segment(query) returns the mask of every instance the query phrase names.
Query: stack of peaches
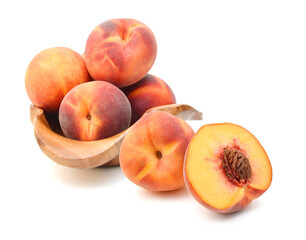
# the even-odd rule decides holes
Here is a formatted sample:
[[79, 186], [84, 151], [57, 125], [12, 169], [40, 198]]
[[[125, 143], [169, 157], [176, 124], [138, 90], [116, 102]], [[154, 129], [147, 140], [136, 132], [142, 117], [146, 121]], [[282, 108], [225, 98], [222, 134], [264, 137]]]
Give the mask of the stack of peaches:
[[196, 134], [184, 120], [165, 112], [159, 111], [143, 114], [150, 108], [162, 105], [174, 104], [176, 100], [172, 90], [163, 80], [148, 73], [155, 61], [157, 50], [157, 44], [153, 33], [145, 24], [133, 19], [112, 19], [104, 22], [96, 27], [89, 35], [83, 56], [68, 48], [58, 47], [47, 49], [36, 55], [29, 65], [25, 77], [25, 84], [28, 95], [34, 106], [50, 113], [57, 113], [62, 132], [66, 137], [80, 141], [93, 141], [114, 136], [130, 127], [121, 145], [119, 158], [121, 169], [128, 179], [139, 186], [152, 191], [170, 191], [186, 186], [194, 197], [203, 205], [217, 212], [227, 213], [240, 210], [268, 189], [272, 180], [272, 168], [267, 154], [257, 139], [245, 129], [237, 125], [229, 123], [207, 124], [200, 128]]

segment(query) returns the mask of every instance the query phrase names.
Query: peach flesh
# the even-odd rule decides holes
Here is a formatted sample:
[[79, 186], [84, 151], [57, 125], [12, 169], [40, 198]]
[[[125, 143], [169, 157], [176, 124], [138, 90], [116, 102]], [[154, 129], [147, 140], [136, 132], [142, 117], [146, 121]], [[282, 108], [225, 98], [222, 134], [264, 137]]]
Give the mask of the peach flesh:
[[[272, 179], [272, 168], [268, 157], [265, 151], [256, 138], [249, 132], [245, 129], [237, 125], [228, 123], [221, 124], [212, 124], [204, 125], [195, 135], [191, 141], [186, 152], [184, 166], [184, 178], [187, 187], [196, 200], [201, 204], [211, 210], [222, 213], [228, 213], [238, 211], [244, 208], [253, 200], [257, 198], [265, 192], [270, 186]], [[248, 183], [242, 186], [231, 181], [226, 174], [221, 157], [224, 148], [234, 149], [241, 152], [249, 161], [251, 168], [251, 176]]]

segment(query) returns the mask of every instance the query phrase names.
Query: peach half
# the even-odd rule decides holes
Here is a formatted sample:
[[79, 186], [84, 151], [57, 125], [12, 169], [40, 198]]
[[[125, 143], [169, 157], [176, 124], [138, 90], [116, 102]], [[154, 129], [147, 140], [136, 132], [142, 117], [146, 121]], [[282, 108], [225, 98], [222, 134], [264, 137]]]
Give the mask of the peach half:
[[242, 127], [231, 123], [222, 123], [218, 124], [210, 124], [202, 126], [197, 132], [191, 140], [186, 152], [184, 164], [184, 178], [187, 187], [196, 200], [204, 206], [214, 211], [222, 213], [228, 213], [237, 211], [244, 208], [253, 200], [257, 198], [265, 192], [270, 186], [272, 179], [272, 169], [270, 161], [264, 149], [257, 139], [248, 131]]
[[183, 164], [185, 152], [189, 142], [194, 134], [193, 129], [183, 120], [168, 113], [159, 111], [146, 114], [130, 128], [121, 145], [119, 159], [121, 168], [126, 177], [131, 181], [139, 186], [152, 191], [168, 191], [178, 189], [184, 186], [183, 171]]
[[36, 106], [48, 112], [58, 112], [60, 104], [65, 95], [74, 87], [79, 84], [90, 81], [90, 77], [84, 60], [80, 54], [68, 48], [62, 47], [55, 47], [44, 50], [35, 56], [27, 68], [25, 79], [25, 85], [27, 93], [32, 103]]
[[108, 82], [100, 81], [92, 81], [90, 82], [84, 83], [77, 86], [70, 90], [64, 98], [60, 106], [59, 113], [59, 122], [62, 130], [65, 136], [72, 139], [87, 141], [93, 140], [97, 140], [109, 137], [121, 132], [129, 127], [131, 115], [131, 109], [129, 101], [121, 90]]
[[148, 72], [154, 63], [157, 53], [157, 44], [153, 33], [145, 24], [133, 19], [113, 19], [104, 22], [97, 26], [90, 34], [87, 40], [85, 50], [85, 59], [88, 70], [91, 76], [95, 80], [100, 80], [107, 81], [119, 87], [124, 87], [132, 84], [143, 78]]
[[132, 117], [131, 124], [135, 123], [148, 109], [158, 106], [172, 104], [176, 104], [176, 99], [174, 94], [170, 87], [161, 79], [157, 77], [150, 74], [147, 74], [143, 79], [134, 84], [127, 87], [121, 89], [126, 95], [130, 102], [132, 109]]

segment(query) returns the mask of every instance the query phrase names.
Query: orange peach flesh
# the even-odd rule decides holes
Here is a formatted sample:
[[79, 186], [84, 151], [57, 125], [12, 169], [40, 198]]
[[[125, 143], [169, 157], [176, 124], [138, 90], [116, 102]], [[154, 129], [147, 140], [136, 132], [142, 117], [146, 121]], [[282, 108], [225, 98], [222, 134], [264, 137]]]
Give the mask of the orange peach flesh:
[[122, 170], [129, 180], [146, 189], [153, 191], [168, 191], [177, 189], [184, 186], [183, 173], [183, 163], [185, 151], [190, 140], [194, 133], [193, 129], [184, 121], [165, 112], [154, 112], [144, 116], [133, 126], [124, 139], [120, 151], [120, 163]]
[[[268, 157], [265, 151], [257, 139], [249, 132], [245, 129], [237, 125], [228, 123], [221, 124], [212, 124], [203, 126], [196, 134], [191, 141], [187, 150], [185, 160], [184, 172], [186, 184], [193, 195], [201, 204], [215, 211], [227, 213], [237, 211], [243, 208], [247, 205], [254, 199], [258, 197], [268, 189], [272, 180], [272, 168]], [[237, 149], [241, 151], [249, 160], [252, 170], [252, 176], [248, 185], [241, 187], [234, 184], [228, 179], [222, 167], [222, 159], [220, 159], [220, 154], [225, 147]]]

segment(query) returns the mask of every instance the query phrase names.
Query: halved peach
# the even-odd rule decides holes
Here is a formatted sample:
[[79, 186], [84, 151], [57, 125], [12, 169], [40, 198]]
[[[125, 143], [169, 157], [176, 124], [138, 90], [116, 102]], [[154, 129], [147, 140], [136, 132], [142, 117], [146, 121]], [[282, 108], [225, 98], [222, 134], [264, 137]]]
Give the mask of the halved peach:
[[218, 124], [209, 124], [201, 127], [191, 140], [186, 152], [184, 164], [184, 179], [187, 187], [196, 200], [204, 206], [214, 211], [224, 213], [228, 213], [237, 211], [245, 207], [253, 200], [257, 198], [265, 192], [270, 186], [272, 179], [272, 169], [270, 161], [264, 149], [257, 139], [248, 131], [242, 127], [231, 123], [220, 123]]

